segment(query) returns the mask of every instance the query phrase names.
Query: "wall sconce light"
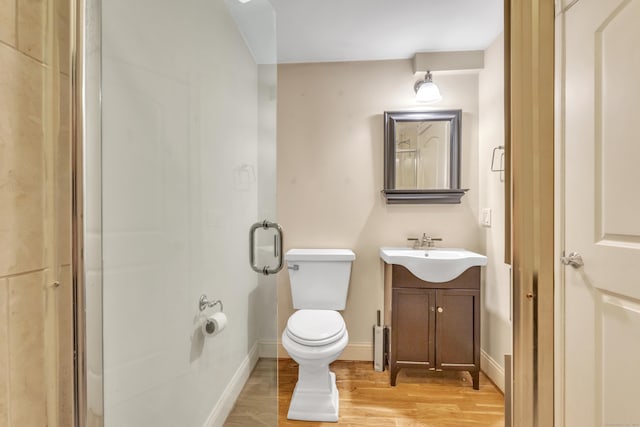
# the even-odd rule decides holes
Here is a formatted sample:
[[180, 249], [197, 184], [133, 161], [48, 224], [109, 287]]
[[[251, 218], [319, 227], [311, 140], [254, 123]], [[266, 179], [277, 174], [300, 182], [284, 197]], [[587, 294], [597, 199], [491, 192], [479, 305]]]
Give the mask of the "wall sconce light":
[[424, 80], [417, 81], [414, 86], [416, 93], [416, 101], [423, 103], [434, 103], [440, 101], [442, 98], [438, 87], [432, 80], [432, 75], [430, 71], [427, 71], [426, 75]]

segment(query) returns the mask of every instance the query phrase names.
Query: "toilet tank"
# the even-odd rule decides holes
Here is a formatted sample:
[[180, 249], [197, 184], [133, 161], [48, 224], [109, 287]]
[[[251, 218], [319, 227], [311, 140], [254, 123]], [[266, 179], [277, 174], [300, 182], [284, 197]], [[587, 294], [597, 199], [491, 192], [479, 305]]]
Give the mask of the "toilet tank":
[[354, 252], [348, 249], [291, 249], [285, 255], [290, 281], [293, 306], [296, 309], [314, 309], [341, 310], [345, 309], [352, 263], [355, 258]]

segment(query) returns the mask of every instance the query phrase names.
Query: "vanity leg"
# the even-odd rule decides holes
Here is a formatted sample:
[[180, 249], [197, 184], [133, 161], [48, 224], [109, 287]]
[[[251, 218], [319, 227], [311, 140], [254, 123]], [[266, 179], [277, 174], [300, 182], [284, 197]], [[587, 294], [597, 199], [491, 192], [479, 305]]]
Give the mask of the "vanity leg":
[[479, 390], [479, 369], [478, 371], [470, 372], [470, 373], [472, 377], [473, 385], [473, 389], [478, 390]]
[[390, 369], [390, 385], [392, 386], [396, 386], [396, 381], [399, 369], [398, 368], [395, 364], [391, 364]]

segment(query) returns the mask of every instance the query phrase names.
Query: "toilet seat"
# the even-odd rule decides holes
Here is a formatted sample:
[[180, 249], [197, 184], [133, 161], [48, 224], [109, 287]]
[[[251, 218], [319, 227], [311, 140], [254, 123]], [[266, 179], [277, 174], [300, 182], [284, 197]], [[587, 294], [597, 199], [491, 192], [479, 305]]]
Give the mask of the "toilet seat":
[[315, 347], [328, 345], [341, 339], [346, 332], [346, 328], [343, 318], [337, 311], [331, 310], [320, 310], [304, 309], [297, 311], [289, 317], [287, 324], [286, 333], [289, 338], [298, 344]]

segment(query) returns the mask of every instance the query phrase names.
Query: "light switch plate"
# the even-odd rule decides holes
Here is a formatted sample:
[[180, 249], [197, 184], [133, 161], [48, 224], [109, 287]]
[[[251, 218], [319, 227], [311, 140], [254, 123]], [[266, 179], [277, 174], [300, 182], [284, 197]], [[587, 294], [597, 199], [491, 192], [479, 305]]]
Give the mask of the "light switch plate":
[[483, 208], [482, 210], [481, 221], [481, 225], [485, 227], [491, 227], [491, 208]]

